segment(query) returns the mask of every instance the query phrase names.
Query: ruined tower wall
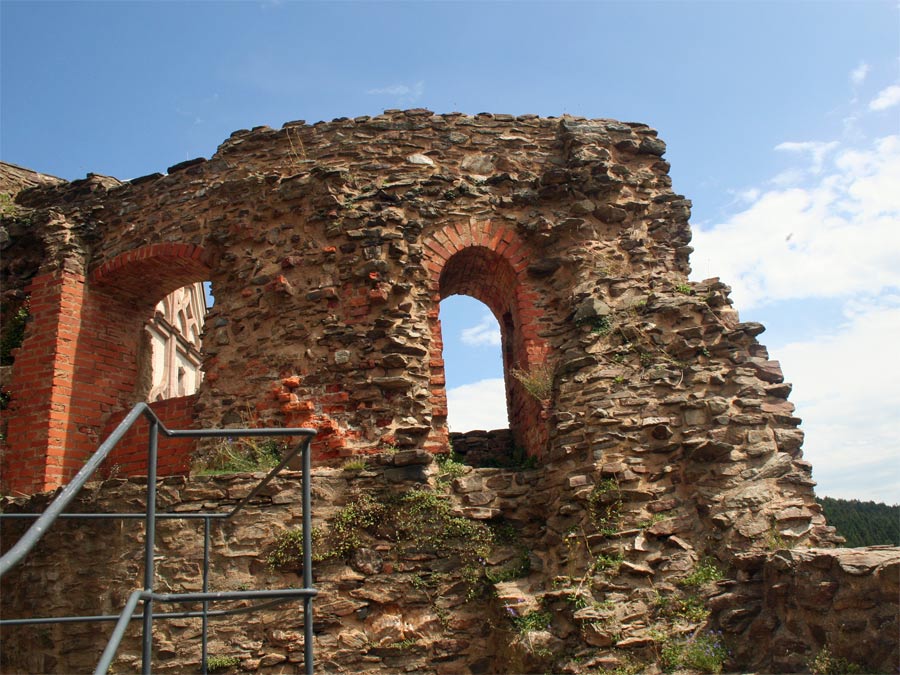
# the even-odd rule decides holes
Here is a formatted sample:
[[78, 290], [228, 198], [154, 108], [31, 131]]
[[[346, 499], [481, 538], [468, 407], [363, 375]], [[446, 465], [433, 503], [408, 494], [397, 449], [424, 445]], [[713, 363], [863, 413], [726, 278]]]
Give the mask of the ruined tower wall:
[[[739, 323], [724, 283], [687, 283], [690, 202], [672, 192], [664, 144], [647, 125], [575, 118], [440, 115], [414, 110], [361, 118], [235, 132], [209, 160], [196, 159], [126, 183], [100, 176], [21, 193], [17, 201], [39, 221], [47, 256], [31, 286], [33, 319], [15, 364], [4, 475], [11, 489], [28, 492], [61, 484], [94, 449], [111, 415], [135, 403], [140, 326], [163, 295], [184, 284], [210, 280], [215, 298], [203, 332], [205, 378], [194, 406], [195, 424], [203, 426], [312, 426], [319, 430], [314, 454], [320, 462], [388, 447], [447, 449], [446, 402], [439, 299], [459, 292], [483, 300], [500, 323], [512, 443], [544, 462], [568, 462], [574, 475], [592, 476], [596, 465], [624, 488], [636, 514], [659, 499], [680, 522], [742, 547], [778, 527], [799, 540], [818, 539], [824, 522], [813, 497], [809, 466], [800, 459], [801, 434], [777, 363], [755, 339], [762, 326]], [[528, 393], [512, 372], [538, 372], [543, 366], [549, 371], [547, 398]]]

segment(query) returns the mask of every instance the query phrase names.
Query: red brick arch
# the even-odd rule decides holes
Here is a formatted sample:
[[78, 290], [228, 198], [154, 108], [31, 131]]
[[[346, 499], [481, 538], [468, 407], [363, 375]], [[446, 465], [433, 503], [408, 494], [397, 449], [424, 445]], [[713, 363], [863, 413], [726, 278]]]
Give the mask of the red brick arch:
[[210, 278], [211, 258], [203, 248], [188, 244], [164, 243], [135, 248], [101, 264], [85, 276], [67, 269], [36, 276], [30, 286], [32, 317], [21, 352], [14, 365], [15, 414], [10, 417], [7, 449], [3, 459], [4, 481], [9, 489], [29, 492], [56, 487], [67, 482], [97, 448], [107, 417], [138, 402], [135, 392], [142, 327], [156, 303], [178, 287]]
[[[143, 295], [149, 290], [148, 284], [152, 281], [152, 292], [161, 298], [178, 288], [208, 278], [212, 265], [212, 256], [206, 249], [192, 244], [160, 243], [136, 248], [120, 254], [95, 268], [89, 275], [90, 283], [102, 286], [116, 286], [120, 291]], [[158, 289], [165, 289], [162, 293], [158, 293]]]
[[431, 350], [432, 400], [436, 416], [447, 415], [444, 365], [442, 357], [443, 344], [437, 306], [441, 300], [451, 295], [468, 295], [483, 302], [492, 312], [500, 325], [503, 350], [504, 374], [510, 428], [514, 441], [532, 455], [541, 455], [547, 440], [546, 426], [543, 420], [541, 403], [532, 398], [511, 374], [513, 368], [529, 369], [545, 362], [548, 350], [547, 343], [537, 334], [539, 313], [534, 306], [537, 296], [526, 273], [529, 252], [528, 247], [515, 231], [489, 221], [449, 225], [425, 241], [426, 260], [425, 265], [431, 274], [431, 286], [435, 308], [431, 314], [432, 346]]

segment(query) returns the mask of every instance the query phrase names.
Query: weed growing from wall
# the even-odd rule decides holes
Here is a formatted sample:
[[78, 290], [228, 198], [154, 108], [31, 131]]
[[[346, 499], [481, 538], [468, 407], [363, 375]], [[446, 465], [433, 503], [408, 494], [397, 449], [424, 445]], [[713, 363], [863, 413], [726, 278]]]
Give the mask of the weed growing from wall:
[[275, 441], [271, 440], [260, 441], [251, 437], [239, 439], [225, 439], [218, 442], [202, 454], [196, 457], [192, 471], [200, 475], [213, 475], [262, 471], [267, 471], [277, 466], [283, 456], [286, 446]]
[[677, 669], [689, 669], [705, 673], [721, 673], [725, 662], [729, 655], [728, 651], [722, 640], [721, 633], [710, 631], [684, 640], [668, 640], [663, 643], [661, 651], [661, 663], [665, 672], [671, 672]]
[[810, 672], [814, 675], [851, 675], [864, 672], [862, 668], [856, 664], [851, 662], [846, 659], [832, 655], [828, 647], [824, 647], [807, 664]]
[[576, 321], [576, 325], [581, 326], [590, 326], [590, 332], [599, 335], [608, 335], [612, 330], [613, 326], [612, 319], [607, 315], [595, 316]]
[[220, 672], [228, 670], [239, 665], [240, 661], [238, 657], [234, 656], [227, 656], [209, 655], [206, 661], [207, 671], [211, 673]]
[[621, 516], [622, 496], [617, 482], [613, 479], [604, 479], [595, 485], [588, 499], [589, 516], [592, 523], [601, 534], [609, 535], [617, 532]]
[[355, 472], [365, 470], [367, 467], [367, 463], [365, 459], [361, 458], [355, 458], [347, 460], [342, 466], [342, 470], [350, 472]]
[[436, 455], [436, 461], [439, 471], [436, 479], [439, 485], [446, 486], [456, 478], [460, 477], [466, 473], [466, 465], [462, 462], [458, 456], [453, 453]]
[[547, 363], [533, 365], [527, 370], [516, 368], [512, 369], [511, 373], [514, 378], [519, 381], [528, 393], [539, 401], [543, 401], [550, 398], [552, 391], [555, 369], [554, 365]]
[[533, 631], [541, 631], [546, 629], [550, 626], [553, 616], [550, 611], [531, 611], [524, 615], [511, 617], [514, 625], [521, 633], [525, 633]]
[[[313, 529], [313, 560], [319, 562], [331, 559], [349, 560], [355, 551], [381, 539], [395, 542], [397, 554], [423, 553], [442, 558], [456, 557], [460, 574], [467, 587], [467, 598], [472, 599], [483, 590], [486, 562], [494, 543], [491, 531], [485, 524], [454, 514], [448, 500], [440, 494], [420, 488], [414, 488], [403, 493], [359, 494], [343, 507], [326, 527]], [[296, 570], [302, 560], [302, 534], [297, 528], [280, 533], [266, 561], [275, 569]]]
[[0, 310], [0, 316], [2, 316], [2, 329], [0, 329], [0, 365], [11, 365], [14, 361], [11, 351], [22, 346], [24, 339], [26, 325], [30, 317], [29, 305], [27, 300], [17, 307], [10, 303], [5, 303]]
[[713, 559], [706, 558], [698, 563], [692, 572], [678, 582], [678, 586], [697, 588], [720, 580], [724, 578], [724, 574]]
[[656, 598], [654, 605], [658, 616], [670, 622], [675, 623], [697, 624], [705, 622], [710, 613], [704, 601], [700, 596], [693, 594], [677, 594], [665, 595], [659, 594]]

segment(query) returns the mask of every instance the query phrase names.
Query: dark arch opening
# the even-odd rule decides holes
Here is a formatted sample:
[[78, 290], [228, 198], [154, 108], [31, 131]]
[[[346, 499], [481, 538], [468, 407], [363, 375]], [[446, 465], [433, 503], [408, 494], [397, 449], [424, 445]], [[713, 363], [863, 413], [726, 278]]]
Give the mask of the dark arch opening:
[[497, 323], [500, 333], [500, 350], [502, 355], [503, 379], [509, 425], [508, 432], [492, 436], [477, 433], [463, 438], [454, 433], [450, 436], [454, 449], [472, 463], [484, 463], [477, 458], [483, 457], [501, 464], [512, 464], [525, 457], [530, 427], [540, 422], [530, 413], [533, 406], [521, 385], [512, 375], [512, 371], [528, 363], [521, 327], [518, 303], [519, 280], [511, 264], [500, 254], [484, 246], [471, 246], [455, 253], [446, 261], [439, 278], [439, 296], [442, 301], [452, 295], [470, 296], [487, 306]]

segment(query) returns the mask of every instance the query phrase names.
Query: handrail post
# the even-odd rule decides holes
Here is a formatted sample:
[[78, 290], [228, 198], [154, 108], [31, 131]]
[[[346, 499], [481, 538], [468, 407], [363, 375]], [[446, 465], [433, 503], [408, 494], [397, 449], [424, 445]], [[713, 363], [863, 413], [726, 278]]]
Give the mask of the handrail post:
[[[303, 570], [304, 588], [309, 589], [313, 587], [312, 566], [311, 501], [311, 454], [310, 450], [311, 438], [306, 438], [304, 442], [302, 464], [302, 516], [303, 538]], [[306, 675], [313, 675], [313, 618], [312, 597], [304, 597], [304, 663]]]
[[144, 601], [143, 616], [142, 657], [142, 674], [147, 675], [151, 674], [152, 644], [153, 601], [149, 594], [153, 593], [155, 576], [154, 561], [155, 547], [157, 459], [158, 444], [159, 422], [154, 416], [149, 422], [147, 492], [145, 543], [144, 591], [148, 594]]
[[[207, 675], [208, 671], [207, 661], [208, 651], [208, 608], [209, 604], [208, 600], [204, 600], [202, 604], [202, 624], [201, 647], [201, 675]], [[203, 568], [202, 589], [203, 593], [208, 593], [209, 567], [210, 537], [210, 531], [211, 519], [207, 516], [204, 520], [204, 539]]]

